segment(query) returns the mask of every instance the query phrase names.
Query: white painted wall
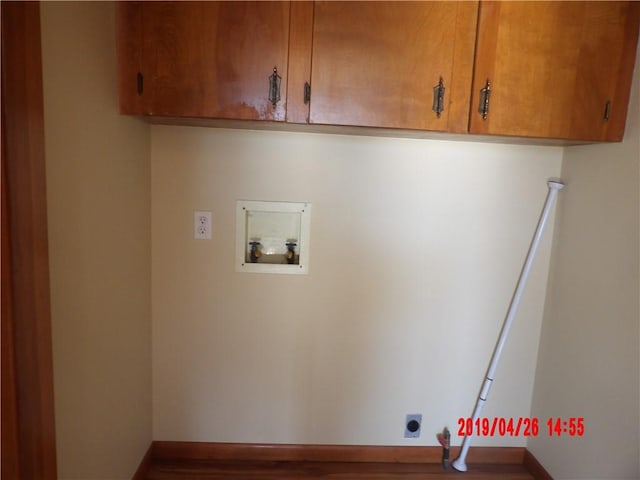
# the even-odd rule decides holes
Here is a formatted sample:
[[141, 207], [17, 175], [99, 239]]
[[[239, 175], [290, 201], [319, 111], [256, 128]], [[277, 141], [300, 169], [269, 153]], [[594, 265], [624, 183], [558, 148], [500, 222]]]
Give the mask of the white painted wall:
[[554, 238], [553, 259], [536, 375], [532, 413], [545, 421], [549, 417], [584, 417], [586, 434], [581, 438], [549, 438], [547, 434], [531, 439], [528, 446], [556, 480], [575, 479], [640, 479], [640, 306], [639, 257], [640, 233], [640, 54], [639, 50], [624, 143], [573, 147], [565, 149], [562, 174], [567, 186], [558, 204], [558, 222]]
[[[547, 192], [546, 179], [560, 174], [562, 149], [443, 141], [157, 126], [151, 127], [153, 382], [153, 438], [159, 440], [357, 444], [436, 444], [435, 433], [448, 424], [458, 445], [457, 419], [470, 414]], [[310, 275], [304, 276], [246, 274], [234, 272], [235, 203], [237, 199], [312, 202]], [[544, 239], [521, 309], [504, 354], [485, 415], [505, 417], [529, 416], [548, 269], [551, 231]], [[193, 240], [193, 210], [213, 211], [213, 240]], [[418, 412], [424, 414], [423, 439], [403, 439], [404, 414]], [[475, 445], [525, 445], [524, 437], [476, 439]]]
[[41, 2], [41, 11], [48, 217], [58, 473], [59, 479], [108, 480], [130, 479], [151, 441], [150, 270], [150, 200], [149, 127], [141, 121], [117, 114], [114, 4], [105, 2]]

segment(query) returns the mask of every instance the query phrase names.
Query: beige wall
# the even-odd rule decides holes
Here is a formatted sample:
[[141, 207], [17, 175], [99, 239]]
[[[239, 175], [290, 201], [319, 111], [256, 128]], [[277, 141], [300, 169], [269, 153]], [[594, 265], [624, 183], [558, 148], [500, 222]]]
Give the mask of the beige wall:
[[532, 414], [545, 420], [549, 417], [584, 417], [586, 433], [583, 438], [553, 438], [543, 435], [529, 441], [529, 447], [555, 479], [640, 479], [640, 411], [639, 277], [640, 155], [640, 67], [637, 59], [625, 141], [620, 144], [573, 147], [565, 149], [562, 174], [567, 186], [558, 204], [558, 222], [554, 243], [552, 265], [534, 392]]
[[150, 244], [149, 127], [140, 121], [117, 115], [115, 74], [114, 7], [112, 3], [70, 3], [42, 2], [41, 7], [48, 207], [58, 469], [60, 479], [130, 479], [151, 440], [150, 301]]
[[[151, 133], [152, 203], [153, 431], [156, 440], [386, 444], [435, 444], [435, 433], [447, 425], [457, 434], [457, 418], [470, 414], [546, 195], [546, 179], [560, 174], [562, 148], [495, 145], [422, 140], [154, 126]], [[312, 202], [310, 274], [305, 276], [250, 274], [234, 272], [235, 204], [237, 199]], [[487, 416], [529, 416], [539, 333], [543, 311], [551, 235], [545, 237], [519, 316], [512, 331], [486, 412]], [[193, 240], [193, 210], [213, 211], [213, 240]], [[424, 413], [423, 439], [403, 439], [405, 413]], [[524, 445], [525, 438], [479, 438], [475, 444]]]

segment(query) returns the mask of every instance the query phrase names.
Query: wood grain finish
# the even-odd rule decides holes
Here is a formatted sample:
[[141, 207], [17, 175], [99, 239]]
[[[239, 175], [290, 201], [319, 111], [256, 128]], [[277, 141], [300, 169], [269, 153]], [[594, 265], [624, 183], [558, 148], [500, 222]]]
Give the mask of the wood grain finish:
[[[152, 449], [152, 457], [158, 459], [189, 460], [217, 460], [268, 461], [321, 462], [325, 461], [359, 463], [375, 462], [396, 463], [440, 463], [442, 451], [440, 447], [382, 446], [281, 444], [208, 443], [204, 442], [172, 442], [154, 441]], [[525, 449], [518, 447], [475, 447], [469, 451], [468, 462], [478, 464], [482, 463], [497, 464], [522, 464]], [[459, 451], [459, 447], [451, 447], [451, 458], [455, 458]]]
[[153, 463], [153, 442], [149, 447], [132, 478], [132, 480], [145, 480], [149, 471], [152, 467]]
[[[154, 115], [284, 121], [286, 108], [290, 2], [267, 2], [223, 1], [219, 2], [144, 2], [142, 6], [142, 24], [143, 38], [142, 71], [145, 83], [143, 96], [144, 114]], [[274, 107], [268, 99], [270, 77], [275, 66], [281, 78], [281, 99]]]
[[[439, 464], [399, 464], [375, 462], [367, 463], [327, 462], [240, 462], [220, 461], [188, 462], [171, 461], [155, 463], [147, 474], [146, 480], [212, 480], [216, 479], [291, 480], [331, 479], [354, 480], [397, 480], [401, 479], [414, 480], [437, 480], [460, 479], [462, 474], [453, 470], [444, 470]], [[473, 465], [468, 472], [463, 475], [466, 480], [535, 480], [522, 465]]]
[[[237, 478], [248, 479], [311, 479], [328, 478], [388, 480], [402, 478], [433, 480], [459, 478], [460, 473], [451, 470], [444, 471], [441, 464], [441, 447], [326, 445], [246, 444], [231, 443], [174, 442], [154, 441], [133, 480], [208, 479]], [[469, 471], [463, 476], [472, 480], [552, 480], [531, 454], [523, 448], [473, 447], [468, 456]], [[453, 448], [450, 457], [455, 458], [459, 449]]]
[[119, 110], [121, 114], [140, 115], [144, 114], [143, 96], [138, 93], [138, 73], [142, 73], [142, 2], [116, 2], [116, 41], [118, 57], [118, 78]]
[[[477, 135], [522, 138], [537, 144], [541, 140], [572, 142], [617, 141], [623, 138], [640, 22], [640, 2], [547, 1], [523, 2], [472, 1], [454, 2], [224, 2], [125, 2], [118, 4], [118, 32], [121, 112], [187, 120], [195, 125], [203, 119], [239, 121], [276, 121], [286, 125], [307, 124], [423, 132], [472, 133]], [[268, 100], [268, 78], [275, 65], [281, 77], [281, 101], [274, 107]], [[489, 115], [485, 120], [477, 113], [481, 89], [488, 79], [492, 83]], [[444, 110], [440, 116], [433, 112], [434, 88], [442, 77], [445, 88]], [[137, 72], [143, 73], [144, 93], [136, 94]], [[304, 102], [304, 83], [311, 83], [311, 103]]]
[[293, 1], [291, 5], [291, 10], [289, 52], [289, 64], [286, 121], [290, 123], [309, 123], [309, 102], [305, 103], [304, 94], [305, 83], [311, 83], [312, 40], [314, 4], [309, 1]]
[[0, 478], [19, 478], [20, 474], [19, 444], [17, 402], [16, 366], [14, 332], [14, 315], [12, 306], [11, 261], [9, 242], [8, 198], [6, 180], [6, 156], [5, 149], [6, 145], [4, 128], [6, 124], [3, 107], [2, 112], [2, 187], [2, 233], [1, 237], [2, 259], [1, 265], [2, 287], [1, 354], [1, 448], [1, 467]]
[[[2, 478], [56, 479], [56, 464], [49, 285], [46, 202], [44, 149], [44, 131], [39, 3], [35, 2], [2, 2], [2, 198], [3, 202], [2, 241], [2, 296], [3, 304], [2, 327], [2, 389]], [[12, 427], [5, 431], [5, 422]]]
[[529, 450], [525, 450], [524, 455], [523, 461], [523, 465], [533, 476], [537, 480], [553, 480], [552, 476], [551, 476], [535, 457]]
[[453, 56], [452, 73], [448, 103], [449, 112], [448, 116], [447, 131], [451, 133], [467, 133], [469, 129], [469, 122], [471, 95], [470, 87], [472, 83], [473, 72], [470, 66], [475, 50], [476, 31], [478, 16], [478, 2], [471, 1], [467, 2], [458, 2], [456, 22], [454, 31], [455, 37]]
[[[638, 33], [638, 5], [633, 2], [488, 2], [480, 3], [470, 129], [471, 133], [588, 140], [617, 140], [621, 138], [620, 117], [626, 117], [630, 80]], [[490, 113], [485, 121], [477, 112], [481, 89], [489, 79], [491, 83]], [[604, 119], [605, 107], [608, 101], [612, 101], [610, 122]]]
[[617, 83], [615, 89], [615, 93], [612, 98], [612, 104], [615, 108], [611, 113], [611, 117], [605, 127], [605, 131], [603, 138], [608, 141], [621, 141], [624, 136], [626, 122], [635, 61], [635, 57], [639, 35], [640, 15], [640, 2], [633, 1], [629, 4], [626, 18], [623, 45], [623, 50], [617, 74]]
[[[445, 131], [467, 131], [468, 85], [460, 85], [470, 79], [473, 61], [476, 4], [449, 2], [315, 2], [312, 65], [312, 90], [310, 119], [312, 123]], [[440, 118], [433, 112], [433, 90], [441, 77], [445, 86], [445, 109]], [[459, 36], [456, 32], [458, 27], [464, 30]]]

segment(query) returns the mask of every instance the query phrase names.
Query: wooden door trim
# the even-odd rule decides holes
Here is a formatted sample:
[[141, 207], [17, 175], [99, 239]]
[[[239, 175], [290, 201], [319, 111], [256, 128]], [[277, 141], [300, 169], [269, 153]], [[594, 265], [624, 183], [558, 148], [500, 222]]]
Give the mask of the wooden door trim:
[[[2, 241], [2, 334], [2, 424], [2, 475], [6, 478], [35, 478], [45, 480], [56, 479], [56, 466], [50, 309], [44, 147], [44, 127], [39, 2], [2, 2], [2, 198], [3, 202]], [[8, 421], [15, 426], [15, 432], [5, 431], [4, 425]]]

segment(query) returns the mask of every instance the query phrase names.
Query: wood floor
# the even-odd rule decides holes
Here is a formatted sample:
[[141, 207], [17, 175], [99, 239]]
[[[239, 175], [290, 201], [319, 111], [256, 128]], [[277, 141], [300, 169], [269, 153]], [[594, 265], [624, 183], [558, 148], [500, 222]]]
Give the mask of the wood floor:
[[193, 460], [155, 460], [150, 466], [143, 479], [150, 480], [207, 480], [230, 479], [259, 480], [300, 480], [323, 479], [346, 480], [443, 480], [447, 479], [470, 480], [534, 480], [533, 476], [521, 465], [505, 464], [470, 464], [468, 472], [462, 473], [452, 470], [445, 471], [440, 464], [412, 463], [341, 462], [278, 461], [274, 462], [261, 461]]

